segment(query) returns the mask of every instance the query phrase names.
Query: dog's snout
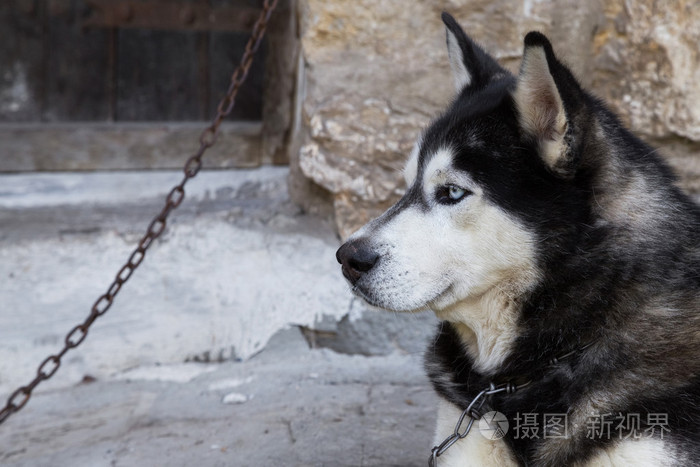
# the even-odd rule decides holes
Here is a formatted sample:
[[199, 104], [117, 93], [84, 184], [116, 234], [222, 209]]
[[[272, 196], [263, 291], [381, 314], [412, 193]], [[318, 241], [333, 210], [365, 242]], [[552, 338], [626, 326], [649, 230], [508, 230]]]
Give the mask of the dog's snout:
[[359, 239], [345, 243], [339, 248], [336, 254], [337, 261], [342, 265], [342, 271], [344, 275], [353, 285], [361, 278], [363, 274], [371, 270], [377, 262], [379, 258], [379, 254], [374, 251], [366, 239]]

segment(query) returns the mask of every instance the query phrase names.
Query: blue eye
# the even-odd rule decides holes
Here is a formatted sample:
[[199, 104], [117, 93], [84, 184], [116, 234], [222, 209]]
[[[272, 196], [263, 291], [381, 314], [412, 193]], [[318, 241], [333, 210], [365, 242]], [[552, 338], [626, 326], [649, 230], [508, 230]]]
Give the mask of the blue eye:
[[454, 185], [445, 185], [438, 188], [436, 194], [436, 199], [438, 203], [445, 204], [454, 204], [458, 202], [472, 193], [468, 190]]
[[448, 197], [454, 201], [458, 201], [460, 199], [466, 194], [466, 190], [459, 187], [453, 186], [449, 186]]

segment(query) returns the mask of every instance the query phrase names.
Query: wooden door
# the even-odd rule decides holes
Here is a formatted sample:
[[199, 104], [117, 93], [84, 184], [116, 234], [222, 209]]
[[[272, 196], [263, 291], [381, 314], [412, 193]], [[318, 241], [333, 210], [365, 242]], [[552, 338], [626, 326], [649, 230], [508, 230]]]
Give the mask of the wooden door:
[[[0, 7], [0, 171], [33, 170], [74, 170], [160, 168], [176, 167], [196, 145], [197, 134], [214, 113], [218, 102], [227, 88], [231, 73], [239, 61], [263, 0], [2, 0]], [[282, 2], [270, 26], [270, 32], [253, 62], [247, 81], [240, 90], [234, 110], [222, 129], [221, 140], [207, 160], [208, 167], [246, 167], [259, 165], [266, 158], [262, 155], [266, 99], [277, 107], [292, 98], [294, 71], [290, 59], [278, 56], [296, 52], [292, 2]], [[270, 53], [270, 44], [282, 44], [293, 43], [295, 48], [281, 47], [280, 54]], [[285, 90], [266, 88], [268, 83], [283, 84], [285, 80], [293, 82], [282, 86]], [[268, 71], [288, 74], [285, 79], [267, 77]], [[268, 159], [284, 163], [284, 157], [272, 155]], [[276, 133], [286, 133], [277, 123]], [[285, 116], [287, 128], [291, 116]]]

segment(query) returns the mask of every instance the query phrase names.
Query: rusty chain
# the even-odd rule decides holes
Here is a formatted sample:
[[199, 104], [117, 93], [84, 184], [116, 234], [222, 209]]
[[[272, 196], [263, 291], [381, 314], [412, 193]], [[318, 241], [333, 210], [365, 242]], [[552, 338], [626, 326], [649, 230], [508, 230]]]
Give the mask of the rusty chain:
[[184, 175], [182, 181], [171, 190], [166, 198], [164, 207], [150, 223], [145, 234], [140, 241], [105, 293], [98, 298], [84, 322], [76, 326], [65, 336], [63, 349], [58, 353], [48, 357], [39, 365], [35, 378], [29, 383], [13, 392], [0, 412], [0, 425], [13, 414], [23, 408], [29, 400], [34, 389], [43, 381], [52, 377], [60, 367], [63, 356], [70, 350], [80, 345], [86, 337], [89, 329], [95, 320], [107, 312], [119, 291], [143, 260], [148, 249], [165, 229], [168, 215], [181, 204], [185, 196], [184, 186], [191, 178], [195, 177], [202, 167], [202, 158], [206, 150], [215, 144], [222, 121], [233, 109], [237, 93], [246, 79], [255, 54], [259, 47], [266, 30], [271, 15], [277, 4], [277, 0], [265, 0], [261, 13], [254, 26], [251, 36], [246, 45], [244, 53], [238, 66], [233, 73], [225, 96], [218, 105], [216, 115], [211, 124], [203, 130], [199, 138], [200, 146], [196, 153], [187, 160], [183, 167]]

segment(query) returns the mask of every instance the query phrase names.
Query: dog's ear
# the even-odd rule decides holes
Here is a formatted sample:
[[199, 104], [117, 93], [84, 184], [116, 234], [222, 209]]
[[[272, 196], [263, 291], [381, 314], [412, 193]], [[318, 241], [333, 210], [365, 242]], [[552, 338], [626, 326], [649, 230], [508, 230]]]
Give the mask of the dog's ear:
[[498, 63], [477, 44], [469, 38], [454, 18], [448, 12], [443, 12], [441, 17], [446, 27], [447, 50], [457, 92], [466, 87], [477, 86], [485, 84], [496, 74], [508, 74]]
[[578, 159], [578, 152], [575, 146], [579, 138], [576, 121], [583, 104], [583, 91], [571, 72], [555, 57], [550, 41], [540, 32], [530, 32], [525, 36], [523, 59], [514, 95], [520, 125], [526, 135], [533, 138], [539, 149], [540, 154], [551, 171], [560, 176], [569, 178], [574, 175]]

